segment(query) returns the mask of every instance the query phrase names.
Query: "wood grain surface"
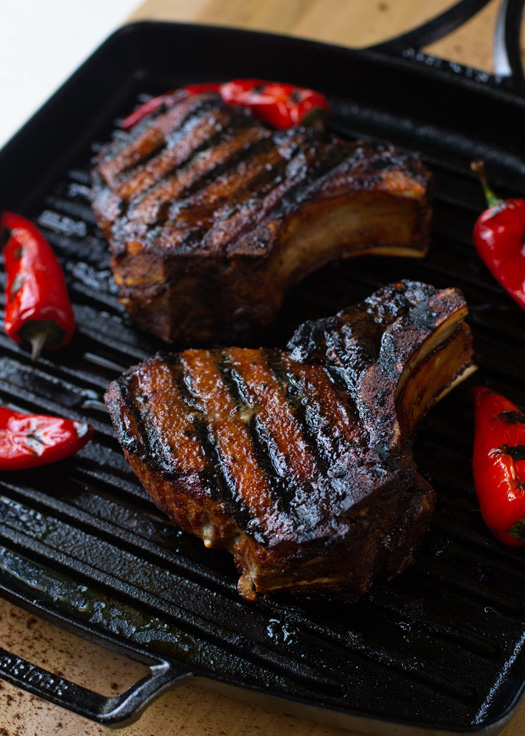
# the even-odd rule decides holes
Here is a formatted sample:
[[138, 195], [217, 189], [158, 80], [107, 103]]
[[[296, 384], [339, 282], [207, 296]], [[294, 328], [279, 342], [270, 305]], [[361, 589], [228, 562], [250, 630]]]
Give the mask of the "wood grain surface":
[[[129, 20], [153, 19], [204, 23], [269, 31], [359, 47], [375, 43], [414, 27], [450, 6], [452, 0], [147, 0]], [[137, 723], [119, 731], [122, 736], [267, 736], [350, 736], [354, 733], [274, 713], [214, 694], [194, 685], [185, 685], [164, 695], [151, 705]], [[123, 691], [144, 674], [143, 667], [56, 628], [5, 601], [0, 600], [0, 645], [46, 669], [106, 695], [114, 695]], [[99, 726], [0, 682], [0, 736], [91, 736], [95, 734], [109, 734], [110, 730]], [[431, 53], [487, 71], [492, 71], [492, 38], [498, 2], [493, 1], [463, 28], [426, 50]], [[525, 736], [525, 703], [504, 731], [504, 736]]]

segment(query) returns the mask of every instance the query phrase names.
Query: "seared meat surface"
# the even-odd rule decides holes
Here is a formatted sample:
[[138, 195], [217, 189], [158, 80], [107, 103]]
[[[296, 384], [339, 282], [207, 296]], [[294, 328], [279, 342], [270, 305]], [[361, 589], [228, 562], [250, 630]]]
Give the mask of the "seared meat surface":
[[284, 296], [292, 284], [329, 260], [365, 254], [423, 256], [427, 247], [430, 213], [427, 199], [430, 176], [417, 156], [388, 145], [351, 143], [302, 127], [280, 132], [268, 130], [245, 109], [227, 105], [214, 92], [182, 98], [172, 107], [146, 119], [121, 140], [115, 140], [101, 151], [94, 170], [93, 207], [99, 223], [111, 246], [113, 272], [121, 290], [121, 300], [135, 319], [164, 340], [199, 341], [226, 341], [251, 334], [274, 322]]
[[376, 577], [393, 575], [405, 566], [429, 524], [434, 504], [434, 491], [418, 472], [411, 453], [412, 435], [425, 413], [451, 386], [472, 371], [472, 338], [464, 319], [468, 308], [457, 289], [439, 289], [413, 282], [400, 282], [379, 290], [363, 302], [332, 317], [300, 326], [285, 350], [240, 348], [187, 350], [177, 354], [159, 355], [132, 369], [110, 385], [105, 398], [118, 437], [129, 463], [151, 497], [179, 526], [203, 539], [207, 546], [230, 549], [241, 574], [238, 591], [246, 598], [281, 590], [340, 591], [357, 595], [365, 592]]

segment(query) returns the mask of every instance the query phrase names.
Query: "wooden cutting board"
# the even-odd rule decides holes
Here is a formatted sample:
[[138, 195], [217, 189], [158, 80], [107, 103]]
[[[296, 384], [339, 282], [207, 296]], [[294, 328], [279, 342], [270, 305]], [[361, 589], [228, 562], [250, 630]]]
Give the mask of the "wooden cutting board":
[[[452, 5], [452, 0], [146, 0], [129, 20], [151, 19], [205, 23], [276, 32], [357, 47], [373, 44], [418, 25]], [[292, 736], [357, 736], [353, 733], [274, 713], [210, 693], [194, 685], [186, 685], [163, 696], [151, 705], [136, 724], [119, 731], [122, 736], [276, 736], [285, 733]], [[0, 599], [0, 645], [38, 665], [106, 695], [114, 695], [122, 692], [145, 673], [142, 667], [64, 632]], [[90, 736], [110, 731], [0, 682], [0, 736]], [[492, 38], [498, 2], [492, 2], [460, 30], [426, 50], [430, 53], [487, 71], [492, 71]], [[504, 736], [525, 736], [525, 703], [504, 732]]]

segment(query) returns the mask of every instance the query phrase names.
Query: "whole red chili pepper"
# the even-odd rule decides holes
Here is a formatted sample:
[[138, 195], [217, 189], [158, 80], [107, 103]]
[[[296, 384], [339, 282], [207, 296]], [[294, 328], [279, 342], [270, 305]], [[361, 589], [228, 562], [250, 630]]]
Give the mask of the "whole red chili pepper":
[[524, 244], [525, 228], [525, 200], [521, 199], [501, 200], [488, 188], [483, 161], [472, 162], [472, 168], [479, 176], [484, 190], [489, 208], [482, 213], [477, 220], [474, 229], [474, 240], [478, 253], [493, 275], [514, 300], [525, 309], [525, 248]]
[[[156, 112], [163, 106], [167, 109], [173, 105], [175, 101], [175, 91], [171, 91], [164, 94], [152, 98], [148, 100], [123, 119], [119, 126], [124, 130], [129, 130], [132, 128], [145, 117]], [[214, 83], [210, 84], [201, 84], [189, 85], [176, 91], [181, 95], [176, 99], [181, 99], [185, 91], [188, 94], [195, 94], [213, 91], [218, 92], [220, 87], [220, 83]]]
[[190, 94], [196, 94], [208, 92], [220, 92], [221, 87], [221, 83], [201, 83], [199, 84], [187, 85], [181, 88], [183, 92], [184, 91]]
[[473, 472], [476, 491], [484, 521], [498, 539], [505, 544], [512, 546], [525, 546], [525, 414], [506, 398], [485, 387], [476, 387], [472, 393], [475, 411], [475, 431], [473, 461]]
[[300, 124], [313, 124], [319, 119], [325, 117], [329, 109], [328, 101], [324, 95], [313, 90], [289, 84], [270, 82], [258, 79], [239, 79], [221, 85], [220, 93], [225, 102], [249, 107], [257, 117], [278, 129], [287, 129]]
[[7, 277], [5, 317], [5, 326], [7, 335], [19, 343], [28, 342], [32, 344], [32, 360], [37, 359], [42, 349], [58, 349], [67, 343], [72, 337], [75, 326], [74, 315], [67, 291], [64, 274], [52, 249], [39, 230], [33, 223], [18, 215], [4, 211], [0, 224], [0, 243], [4, 243], [3, 252]]
[[167, 107], [171, 106], [173, 98], [173, 90], [163, 95], [156, 96], [148, 100], [133, 111], [121, 121], [120, 126], [125, 131], [130, 130], [144, 118], [149, 115], [154, 113], [164, 105]]
[[[221, 84], [217, 83], [187, 85], [176, 92], [194, 94], [212, 91], [219, 92], [226, 103], [249, 107], [258, 118], [278, 129], [287, 129], [299, 124], [308, 125], [316, 124], [325, 118], [329, 110], [328, 102], [325, 96], [313, 90], [293, 85], [254, 79], [240, 79]], [[157, 111], [161, 106], [170, 107], [176, 99], [174, 91], [163, 95], [152, 98], [135, 110], [122, 121], [121, 126], [124, 130], [129, 130], [145, 117]]]
[[16, 470], [32, 468], [55, 462], [74, 454], [90, 441], [95, 431], [87, 424], [61, 418], [44, 415], [27, 414], [9, 409], [5, 407], [0, 407], [0, 470]]

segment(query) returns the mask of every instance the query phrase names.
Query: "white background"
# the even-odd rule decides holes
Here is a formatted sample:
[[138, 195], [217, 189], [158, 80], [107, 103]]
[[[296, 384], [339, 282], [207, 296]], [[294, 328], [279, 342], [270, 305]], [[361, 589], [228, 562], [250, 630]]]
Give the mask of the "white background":
[[8, 140], [115, 28], [122, 24], [140, 2], [139, 0], [50, 0], [0, 0], [0, 149]]

